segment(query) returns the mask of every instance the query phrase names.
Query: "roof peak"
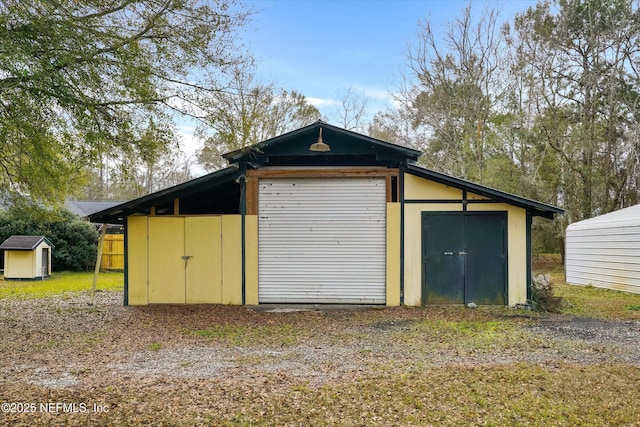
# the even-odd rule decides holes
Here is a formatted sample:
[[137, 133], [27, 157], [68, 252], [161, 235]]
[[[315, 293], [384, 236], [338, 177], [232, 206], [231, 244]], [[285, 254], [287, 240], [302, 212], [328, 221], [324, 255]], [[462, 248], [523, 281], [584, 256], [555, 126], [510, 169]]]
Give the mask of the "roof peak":
[[[403, 160], [416, 161], [422, 152], [349, 130], [319, 120], [311, 124], [263, 141], [256, 144], [226, 153], [222, 156], [231, 164], [245, 162], [254, 167], [270, 165], [282, 166], [292, 164], [303, 166], [329, 166], [333, 165], [346, 166], [395, 166]], [[318, 145], [320, 141], [320, 132], [322, 132], [322, 144]]]

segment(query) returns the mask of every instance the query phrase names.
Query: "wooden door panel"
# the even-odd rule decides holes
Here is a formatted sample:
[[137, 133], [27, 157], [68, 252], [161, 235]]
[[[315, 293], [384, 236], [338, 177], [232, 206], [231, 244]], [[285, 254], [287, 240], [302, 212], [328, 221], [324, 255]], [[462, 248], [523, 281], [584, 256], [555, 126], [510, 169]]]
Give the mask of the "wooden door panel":
[[184, 218], [180, 217], [149, 217], [148, 229], [148, 271], [148, 299], [149, 303], [185, 303], [185, 262], [183, 258], [185, 249]]
[[217, 304], [222, 303], [222, 275], [221, 236], [221, 217], [187, 217], [185, 223], [185, 256], [189, 257], [186, 261], [186, 303], [210, 303]]

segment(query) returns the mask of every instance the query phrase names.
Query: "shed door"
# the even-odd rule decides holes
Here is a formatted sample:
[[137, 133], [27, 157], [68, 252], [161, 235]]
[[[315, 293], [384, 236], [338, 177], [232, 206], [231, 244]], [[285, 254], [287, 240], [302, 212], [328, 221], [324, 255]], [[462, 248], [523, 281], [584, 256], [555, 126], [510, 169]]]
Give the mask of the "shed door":
[[464, 290], [465, 261], [464, 254], [465, 248], [464, 217], [460, 215], [428, 215], [425, 219], [423, 225], [423, 267], [424, 271], [423, 298], [426, 304], [463, 304], [465, 299]]
[[47, 276], [50, 274], [49, 261], [49, 248], [42, 248], [41, 272], [40, 276]]
[[259, 185], [259, 303], [331, 303], [384, 304], [386, 300], [386, 231], [386, 179], [374, 178], [284, 179], [261, 179]]
[[148, 302], [152, 304], [157, 303], [222, 303], [221, 272], [221, 217], [158, 217], [148, 217], [148, 249], [149, 253], [148, 264]]
[[506, 280], [506, 214], [501, 212], [458, 212], [436, 213], [424, 212], [423, 217], [423, 300], [425, 304], [458, 304], [467, 303], [505, 305]]

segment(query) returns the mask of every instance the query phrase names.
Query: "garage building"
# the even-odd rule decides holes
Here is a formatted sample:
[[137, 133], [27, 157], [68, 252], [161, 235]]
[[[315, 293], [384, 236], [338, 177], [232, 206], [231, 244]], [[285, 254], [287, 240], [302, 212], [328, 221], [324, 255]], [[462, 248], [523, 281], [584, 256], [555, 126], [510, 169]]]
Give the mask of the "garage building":
[[321, 121], [224, 156], [230, 167], [91, 215], [91, 221], [126, 224], [125, 304], [184, 303], [263, 304], [271, 303], [412, 305], [465, 303], [511, 305], [527, 302], [531, 275], [531, 222], [534, 215], [552, 219], [561, 209], [432, 171], [415, 165], [421, 152], [345, 130]]
[[587, 285], [636, 293], [640, 293], [640, 204], [589, 219], [573, 223], [568, 226], [566, 232], [565, 266], [567, 283], [578, 285]]

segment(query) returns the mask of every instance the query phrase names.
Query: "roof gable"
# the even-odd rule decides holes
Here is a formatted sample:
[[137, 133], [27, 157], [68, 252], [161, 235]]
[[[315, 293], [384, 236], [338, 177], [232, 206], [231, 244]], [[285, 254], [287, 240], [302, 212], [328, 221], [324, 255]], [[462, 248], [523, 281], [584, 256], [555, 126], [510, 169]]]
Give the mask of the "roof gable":
[[[245, 162], [255, 168], [266, 165], [273, 166], [341, 166], [345, 165], [354, 166], [393, 166], [397, 167], [399, 162], [403, 160], [415, 161], [420, 155], [419, 151], [346, 130], [320, 121], [307, 126], [245, 148], [227, 153], [222, 156], [231, 164]], [[314, 151], [309, 148], [318, 141], [321, 131], [322, 140], [329, 147], [329, 151]]]
[[13, 235], [8, 238], [0, 245], [0, 249], [5, 250], [10, 250], [27, 251], [35, 249], [39, 245], [44, 242], [48, 245], [53, 248], [55, 246], [44, 236], [29, 236]]
[[[244, 195], [241, 183], [246, 169], [264, 166], [362, 166], [405, 167], [408, 173], [496, 200], [526, 209], [533, 215], [552, 219], [554, 215], [564, 213], [562, 209], [420, 167], [414, 163], [420, 155], [419, 151], [393, 144], [343, 129], [319, 121], [315, 123], [246, 148], [228, 153], [223, 156], [232, 166], [195, 179], [89, 215], [91, 222], [122, 223], [125, 217], [137, 214], [150, 215], [152, 207], [157, 214], [165, 214], [174, 212], [174, 200], [179, 199], [179, 214], [227, 214], [240, 212]], [[311, 151], [310, 146], [318, 141], [321, 128], [323, 142], [331, 147], [329, 151]]]
[[414, 164], [409, 164], [406, 171], [411, 174], [453, 187], [468, 191], [490, 199], [499, 201], [525, 209], [535, 216], [541, 216], [549, 219], [553, 219], [554, 214], [563, 214], [564, 210], [551, 205], [525, 198], [488, 187], [421, 167]]

